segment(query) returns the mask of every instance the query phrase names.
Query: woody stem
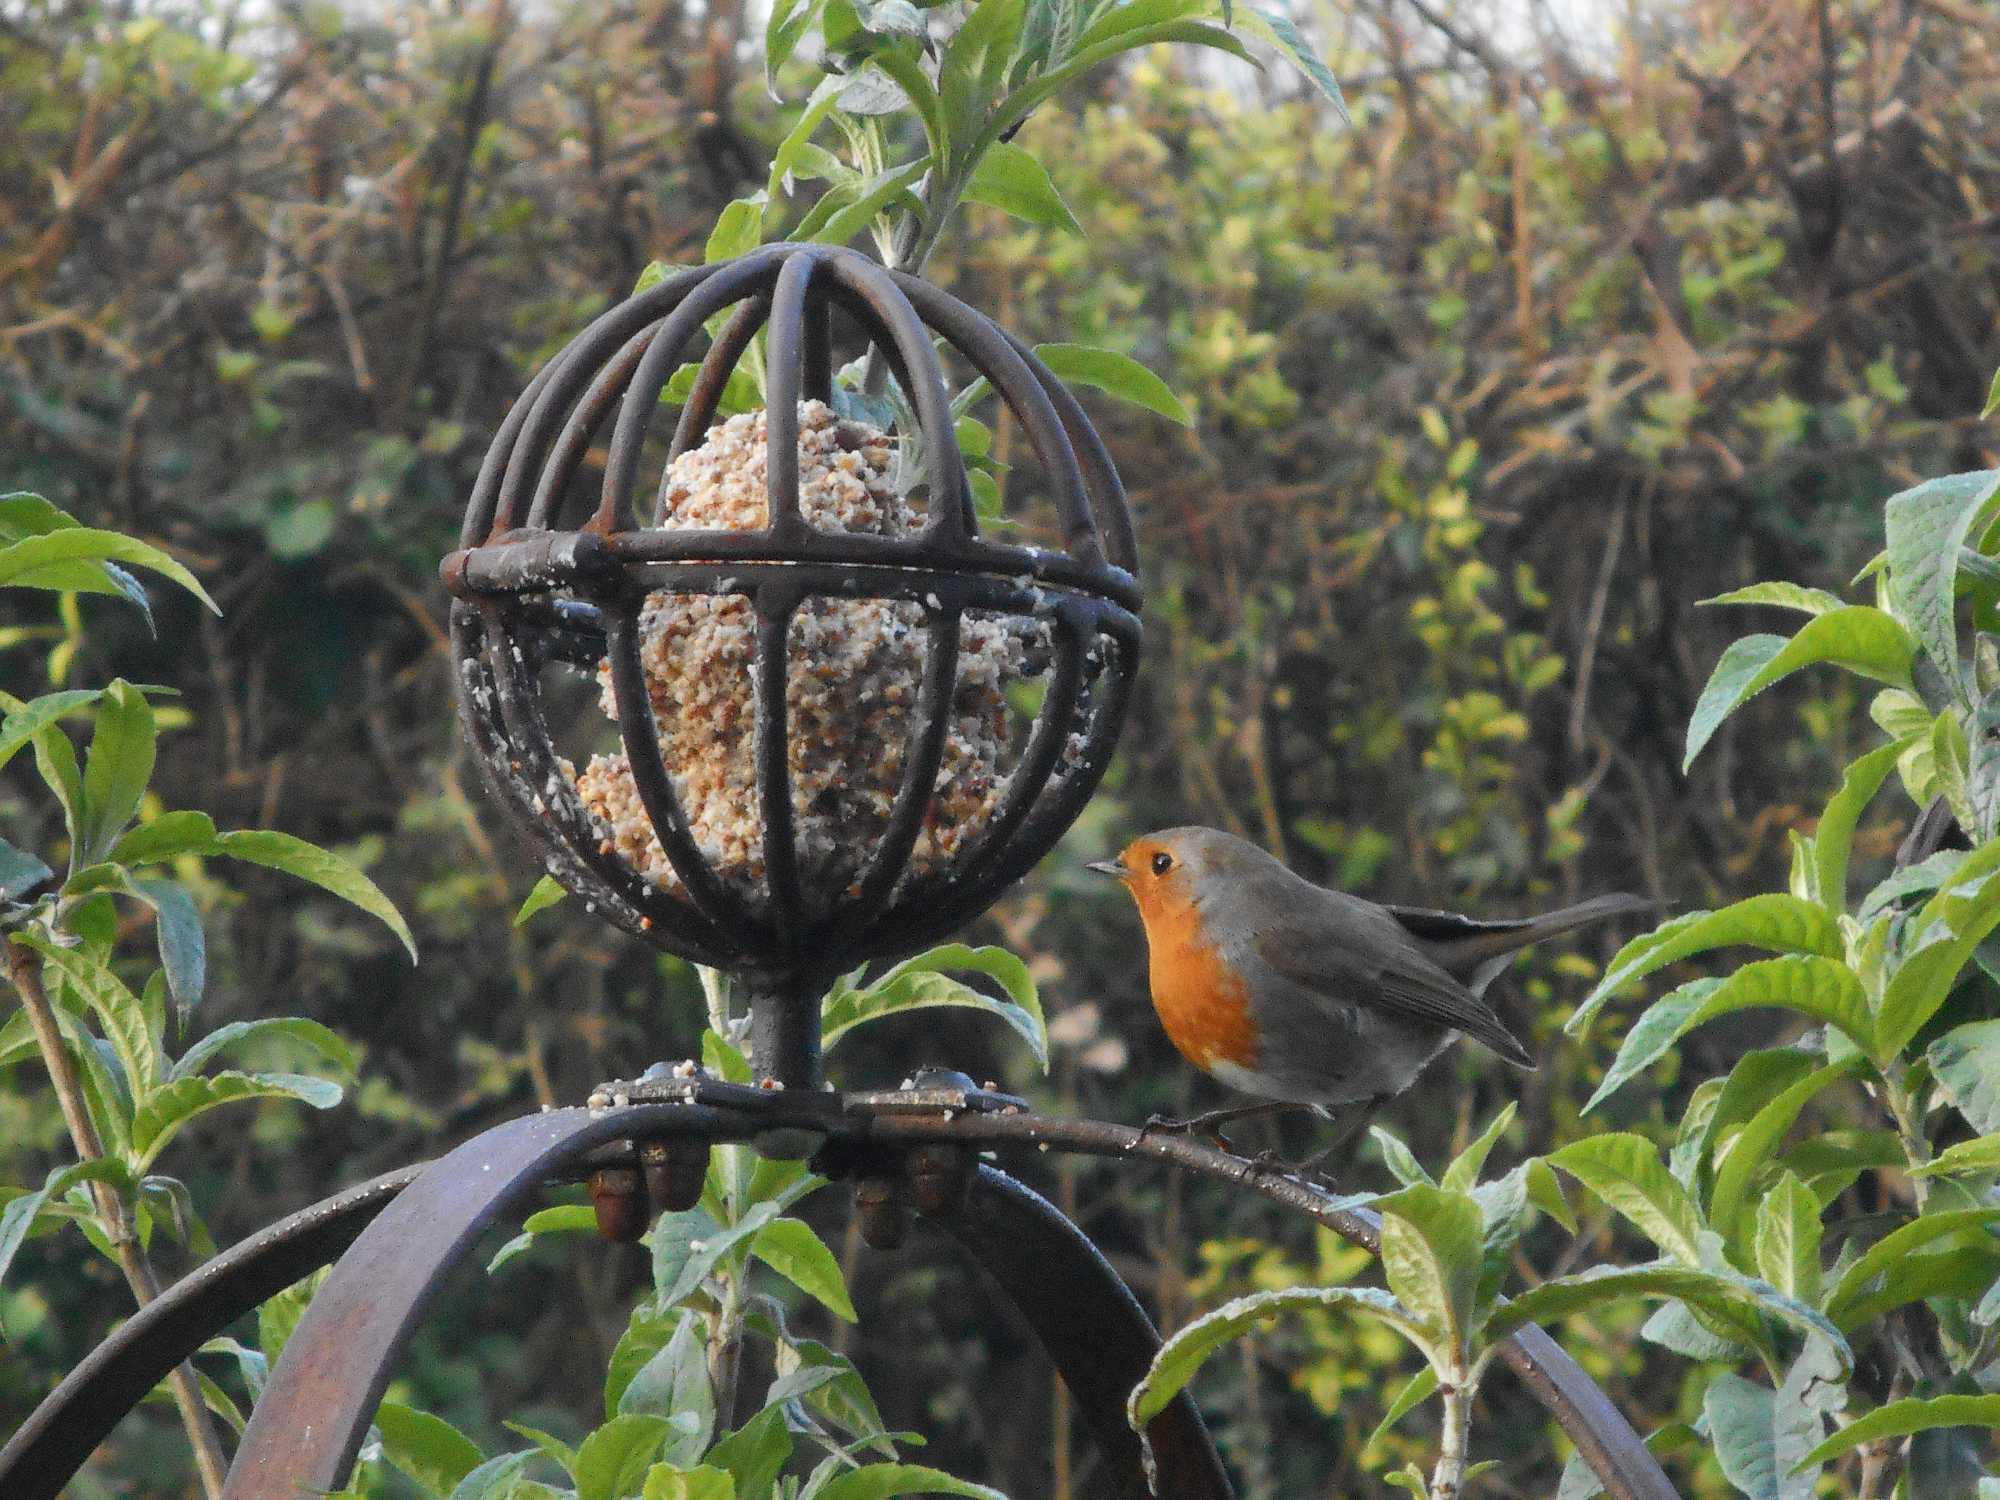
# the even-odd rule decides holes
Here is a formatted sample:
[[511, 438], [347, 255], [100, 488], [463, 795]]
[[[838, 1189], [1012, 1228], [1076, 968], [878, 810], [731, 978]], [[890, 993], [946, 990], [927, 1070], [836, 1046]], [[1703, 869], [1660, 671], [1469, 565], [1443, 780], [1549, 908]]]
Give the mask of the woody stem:
[[[83, 1161], [101, 1160], [106, 1154], [88, 1110], [84, 1092], [42, 983], [40, 954], [25, 945], [10, 941], [5, 944], [7, 976], [22, 1002], [78, 1156]], [[158, 1278], [135, 1231], [126, 1202], [114, 1186], [101, 1180], [89, 1183], [100, 1223], [140, 1308], [146, 1306], [161, 1293]], [[227, 1459], [202, 1400], [192, 1363], [184, 1361], [168, 1378], [193, 1452], [205, 1495], [212, 1500], [220, 1495], [227, 1475]]]
[[1440, 1380], [1438, 1389], [1441, 1400], [1440, 1450], [1433, 1472], [1430, 1487], [1431, 1500], [1457, 1500], [1463, 1488], [1469, 1442], [1469, 1411], [1471, 1391], [1463, 1371], [1454, 1371], [1450, 1377]]

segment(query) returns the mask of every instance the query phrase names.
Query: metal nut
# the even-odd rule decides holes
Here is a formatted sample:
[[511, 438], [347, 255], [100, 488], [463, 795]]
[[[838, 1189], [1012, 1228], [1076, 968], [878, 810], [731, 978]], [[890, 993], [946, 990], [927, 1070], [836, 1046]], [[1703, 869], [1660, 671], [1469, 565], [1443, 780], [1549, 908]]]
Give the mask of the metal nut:
[[684, 1212], [696, 1206], [702, 1195], [710, 1159], [710, 1147], [708, 1141], [689, 1138], [645, 1142], [639, 1149], [647, 1193], [654, 1207], [665, 1211]]
[[589, 1185], [598, 1233], [607, 1240], [624, 1243], [636, 1242], [646, 1231], [649, 1216], [640, 1171], [630, 1167], [615, 1166], [601, 1168], [591, 1174]]
[[907, 1214], [895, 1181], [883, 1178], [866, 1178], [855, 1183], [855, 1200], [863, 1240], [872, 1248], [885, 1251], [898, 1249], [903, 1241], [907, 1225]]

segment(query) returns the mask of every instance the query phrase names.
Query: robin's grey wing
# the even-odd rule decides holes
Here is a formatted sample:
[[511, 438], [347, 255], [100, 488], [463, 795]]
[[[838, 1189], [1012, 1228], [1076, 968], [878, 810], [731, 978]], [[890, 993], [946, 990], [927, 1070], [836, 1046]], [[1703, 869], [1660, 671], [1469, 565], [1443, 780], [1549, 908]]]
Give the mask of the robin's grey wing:
[[1534, 1059], [1478, 995], [1422, 953], [1394, 915], [1383, 908], [1332, 892], [1322, 893], [1332, 898], [1319, 921], [1306, 928], [1261, 929], [1252, 940], [1257, 956], [1283, 976], [1329, 998], [1351, 1000], [1363, 995], [1380, 1007], [1415, 1020], [1464, 1032], [1519, 1067], [1533, 1069]]
[[1496, 919], [1480, 919], [1453, 912], [1397, 905], [1386, 905], [1382, 907], [1408, 932], [1424, 941], [1445, 942], [1489, 934], [1521, 932], [1531, 927], [1536, 919], [1532, 917]]

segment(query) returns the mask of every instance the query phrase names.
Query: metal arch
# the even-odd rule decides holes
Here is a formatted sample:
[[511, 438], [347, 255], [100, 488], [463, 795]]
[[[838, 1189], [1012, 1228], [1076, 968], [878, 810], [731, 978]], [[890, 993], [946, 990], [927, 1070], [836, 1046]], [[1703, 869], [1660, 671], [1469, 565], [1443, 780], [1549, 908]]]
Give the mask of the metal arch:
[[[929, 1216], [990, 1274], [1026, 1320], [1058, 1369], [1118, 1488], [1110, 1500], [1145, 1500], [1149, 1494], [1140, 1440], [1125, 1420], [1125, 1398], [1145, 1374], [1161, 1344], [1156, 1328], [1122, 1278], [1081, 1230], [1046, 1199], [1009, 1175], [983, 1163], [971, 1176], [964, 1202], [954, 1210]], [[1192, 1403], [1183, 1396], [1148, 1423], [1147, 1439], [1161, 1473], [1173, 1476], [1173, 1500], [1231, 1500], [1233, 1492], [1215, 1446]]]
[[423, 1169], [421, 1165], [380, 1176], [274, 1223], [212, 1259], [176, 1283], [104, 1340], [41, 1402], [0, 1451], [0, 1492], [13, 1500], [54, 1500], [114, 1427], [167, 1374], [228, 1325], [286, 1287], [337, 1258], [362, 1231]]

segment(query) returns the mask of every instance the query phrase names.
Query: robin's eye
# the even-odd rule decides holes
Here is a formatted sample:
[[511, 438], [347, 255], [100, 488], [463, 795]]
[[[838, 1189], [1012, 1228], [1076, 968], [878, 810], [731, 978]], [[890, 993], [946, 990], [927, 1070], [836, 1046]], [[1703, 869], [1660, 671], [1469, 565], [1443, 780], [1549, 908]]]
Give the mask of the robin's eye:
[[1164, 876], [1174, 865], [1173, 857], [1169, 853], [1161, 852], [1153, 856], [1151, 862], [1152, 873], [1156, 876]]

